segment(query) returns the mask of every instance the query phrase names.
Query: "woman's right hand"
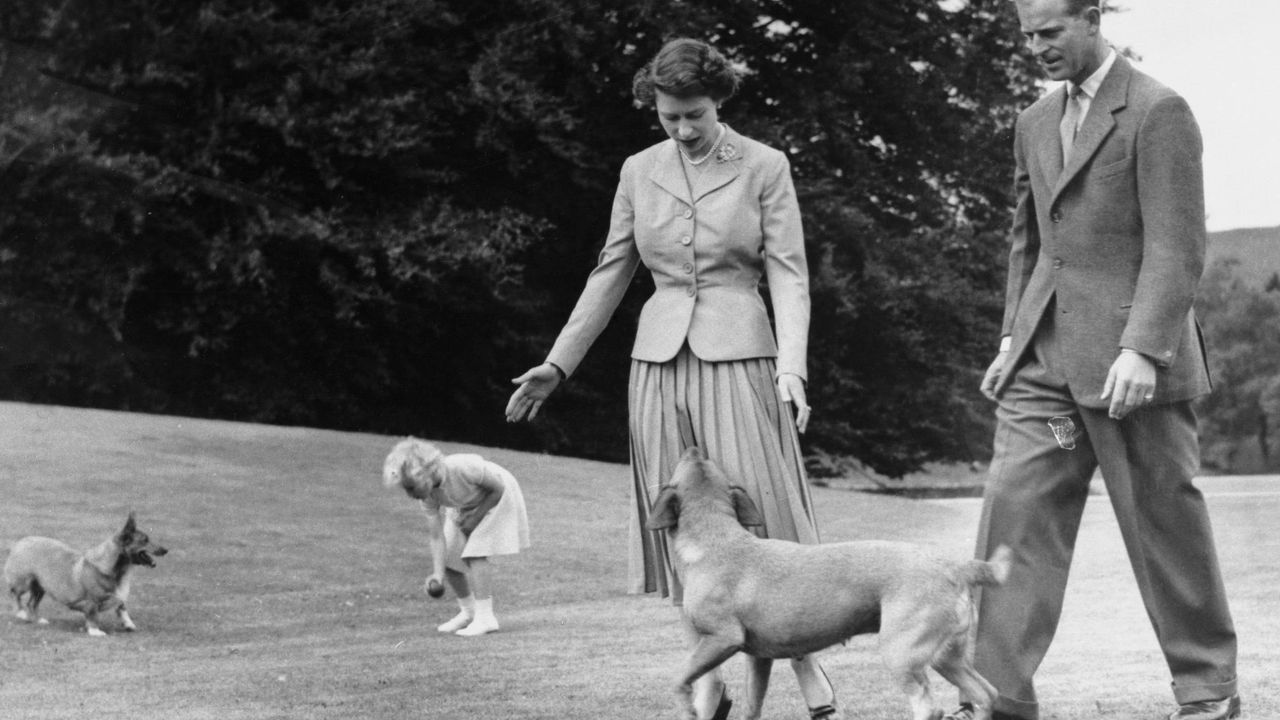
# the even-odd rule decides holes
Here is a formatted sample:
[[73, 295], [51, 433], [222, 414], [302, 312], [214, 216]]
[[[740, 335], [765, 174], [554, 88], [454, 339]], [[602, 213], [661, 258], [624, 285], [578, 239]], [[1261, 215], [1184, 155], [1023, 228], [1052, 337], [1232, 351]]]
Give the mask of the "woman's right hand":
[[558, 386], [563, 379], [561, 370], [551, 363], [544, 363], [529, 370], [511, 381], [519, 387], [513, 392], [506, 408], [506, 418], [508, 422], [517, 422], [524, 419], [534, 420], [542, 404]]

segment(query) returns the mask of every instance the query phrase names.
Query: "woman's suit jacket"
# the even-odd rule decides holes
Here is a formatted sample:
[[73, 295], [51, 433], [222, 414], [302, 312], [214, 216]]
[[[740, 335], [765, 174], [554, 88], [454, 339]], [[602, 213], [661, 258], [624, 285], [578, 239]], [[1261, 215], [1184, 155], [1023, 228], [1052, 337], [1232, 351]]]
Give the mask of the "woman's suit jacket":
[[[699, 197], [691, 198], [675, 140], [668, 139], [628, 158], [623, 164], [607, 239], [577, 304], [546, 360], [571, 375], [619, 305], [640, 262], [653, 274], [655, 290], [642, 309], [632, 353], [633, 359], [659, 363], [673, 359], [686, 342], [697, 357], [708, 362], [776, 356], [778, 373], [793, 373], [805, 379], [809, 312], [808, 276], [800, 214], [786, 155], [727, 128], [720, 150], [710, 159]], [[767, 281], [777, 327], [777, 343], [759, 288], [762, 275]]]
[[1110, 401], [1099, 399], [1110, 367], [1122, 346], [1152, 358], [1157, 367], [1156, 403], [1185, 400], [1210, 391], [1203, 345], [1192, 307], [1204, 263], [1205, 228], [1200, 131], [1184, 99], [1119, 57], [1104, 79], [1079, 130], [1068, 164], [1063, 166], [1059, 128], [1067, 92], [1061, 87], [1025, 110], [1018, 120], [1015, 147], [1017, 204], [1013, 223], [1003, 334], [1011, 336], [1011, 348], [998, 393], [1012, 381], [1016, 365], [1030, 345], [1045, 313], [1051, 310], [1066, 379], [1076, 402], [1085, 407], [1106, 407]]

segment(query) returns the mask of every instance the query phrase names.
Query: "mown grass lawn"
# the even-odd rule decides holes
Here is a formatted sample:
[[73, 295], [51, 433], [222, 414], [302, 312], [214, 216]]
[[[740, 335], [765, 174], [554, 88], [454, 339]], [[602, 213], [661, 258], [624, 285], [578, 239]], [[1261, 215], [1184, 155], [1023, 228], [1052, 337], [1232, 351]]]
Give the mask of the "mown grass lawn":
[[[0, 547], [28, 534], [50, 535], [84, 548], [102, 541], [135, 509], [141, 526], [172, 551], [153, 569], [140, 569], [129, 606], [141, 631], [94, 640], [83, 633], [79, 615], [46, 600], [50, 626], [36, 627], [0, 614], [0, 720], [78, 718], [250, 719], [291, 718], [676, 718], [670, 686], [684, 654], [676, 612], [665, 600], [624, 595], [628, 471], [625, 466], [446, 443], [446, 451], [475, 450], [510, 468], [521, 481], [529, 507], [535, 548], [499, 563], [497, 609], [503, 632], [471, 640], [436, 634], [433, 626], [454, 614], [453, 600], [430, 601], [421, 590], [426, 560], [418, 509], [400, 494], [382, 489], [378, 474], [391, 437], [0, 402]], [[1160, 718], [1170, 704], [1167, 675], [1133, 585], [1105, 497], [1090, 502], [1060, 635], [1040, 674], [1045, 720]], [[1280, 535], [1272, 529], [1277, 497], [1259, 493], [1210, 498], [1241, 640], [1241, 672], [1248, 718], [1278, 718], [1276, 587], [1280, 586]], [[918, 540], [956, 558], [969, 555], [979, 505], [971, 500], [923, 501], [819, 487], [815, 492], [824, 539], [891, 538]], [[874, 638], [860, 638], [822, 655], [851, 719], [900, 720], [910, 715], [875, 654]], [[765, 713], [772, 720], [807, 717], [786, 663], [779, 663]], [[734, 692], [741, 687], [742, 663], [734, 658], [726, 673]], [[938, 680], [939, 701], [950, 707], [956, 693]]]

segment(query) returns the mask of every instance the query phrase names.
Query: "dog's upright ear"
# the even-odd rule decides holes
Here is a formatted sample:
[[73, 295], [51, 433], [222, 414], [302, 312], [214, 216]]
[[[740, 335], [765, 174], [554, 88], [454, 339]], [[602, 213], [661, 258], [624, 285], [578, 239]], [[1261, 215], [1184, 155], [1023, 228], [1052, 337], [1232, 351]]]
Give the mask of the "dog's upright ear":
[[109, 574], [113, 572], [119, 559], [125, 548], [137, 531], [135, 513], [131, 510], [123, 527], [116, 533], [100, 544], [86, 551], [84, 555], [85, 561], [103, 574]]
[[649, 518], [645, 527], [650, 530], [662, 530], [677, 527], [679, 514], [679, 500], [674, 487], [665, 484], [660, 490], [658, 496], [651, 509]]
[[765, 522], [759, 510], [744, 488], [733, 484], [730, 489], [733, 506], [738, 522], [745, 527], [762, 526]]

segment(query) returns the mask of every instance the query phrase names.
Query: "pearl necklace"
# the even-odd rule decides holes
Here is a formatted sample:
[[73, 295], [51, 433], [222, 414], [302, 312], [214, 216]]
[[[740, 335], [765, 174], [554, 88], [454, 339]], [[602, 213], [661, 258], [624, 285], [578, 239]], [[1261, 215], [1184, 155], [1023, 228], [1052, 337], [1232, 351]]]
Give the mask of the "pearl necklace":
[[700, 165], [715, 154], [724, 138], [725, 134], [725, 128], [723, 124], [718, 124], [718, 132], [715, 140], [713, 144], [705, 154], [700, 158], [695, 160], [682, 148], [680, 148], [680, 153], [689, 164], [695, 166]]

